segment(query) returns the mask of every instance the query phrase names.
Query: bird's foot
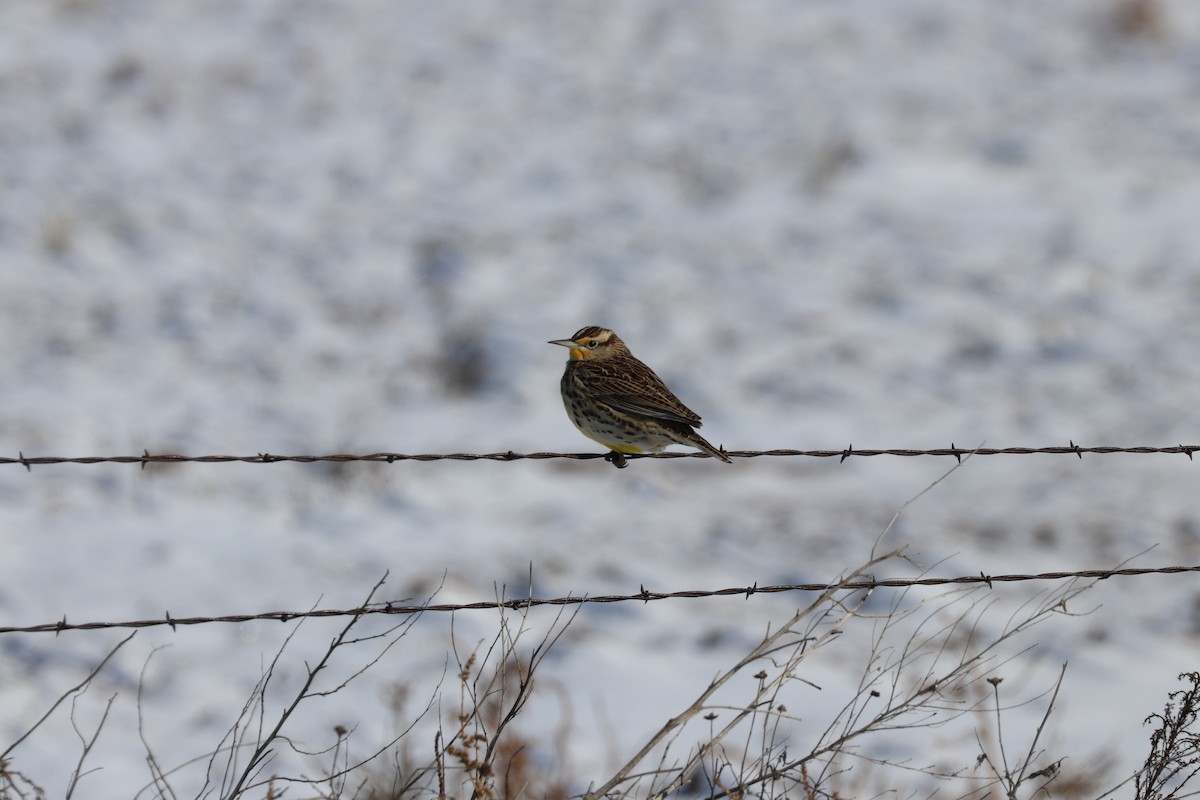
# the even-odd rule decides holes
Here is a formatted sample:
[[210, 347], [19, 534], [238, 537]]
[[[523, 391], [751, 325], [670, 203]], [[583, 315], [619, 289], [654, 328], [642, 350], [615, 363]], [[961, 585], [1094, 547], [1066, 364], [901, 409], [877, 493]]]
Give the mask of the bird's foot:
[[608, 454], [603, 457], [605, 461], [612, 464], [619, 469], [624, 469], [627, 465], [627, 460], [624, 454], [612, 449]]

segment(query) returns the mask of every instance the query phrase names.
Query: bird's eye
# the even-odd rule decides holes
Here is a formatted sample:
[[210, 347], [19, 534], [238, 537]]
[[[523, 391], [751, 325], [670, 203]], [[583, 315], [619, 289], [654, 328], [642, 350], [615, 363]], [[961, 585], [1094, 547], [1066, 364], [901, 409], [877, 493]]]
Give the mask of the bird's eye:
[[587, 343], [587, 347], [591, 349], [595, 349], [598, 345], [598, 341], [596, 340], [592, 340]]

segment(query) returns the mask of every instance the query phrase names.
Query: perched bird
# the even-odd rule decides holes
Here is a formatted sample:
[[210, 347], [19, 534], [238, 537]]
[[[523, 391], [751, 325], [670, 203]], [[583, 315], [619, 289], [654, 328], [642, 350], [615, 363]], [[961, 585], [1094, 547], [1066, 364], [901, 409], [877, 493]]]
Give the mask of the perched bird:
[[[568, 416], [581, 433], [620, 454], [658, 452], [673, 443], [695, 447], [727, 463], [733, 462], [694, 430], [701, 425], [701, 418], [682, 403], [653, 371], [634, 356], [614, 331], [591, 325], [578, 331], [570, 339], [554, 340], [548, 343], [570, 348], [570, 356], [561, 383], [561, 394]], [[622, 467], [623, 460], [613, 462]]]

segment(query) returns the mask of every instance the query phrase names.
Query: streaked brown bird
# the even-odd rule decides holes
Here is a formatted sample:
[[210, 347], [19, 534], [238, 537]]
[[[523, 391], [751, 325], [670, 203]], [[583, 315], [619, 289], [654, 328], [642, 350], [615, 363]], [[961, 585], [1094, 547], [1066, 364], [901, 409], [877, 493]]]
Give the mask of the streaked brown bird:
[[570, 355], [561, 382], [561, 394], [568, 416], [581, 433], [620, 454], [658, 452], [675, 443], [695, 447], [726, 463], [733, 463], [725, 454], [693, 430], [701, 426], [701, 418], [682, 403], [653, 371], [633, 355], [621, 339], [612, 330], [591, 325], [578, 331], [569, 339], [553, 340], [548, 343], [570, 348]]

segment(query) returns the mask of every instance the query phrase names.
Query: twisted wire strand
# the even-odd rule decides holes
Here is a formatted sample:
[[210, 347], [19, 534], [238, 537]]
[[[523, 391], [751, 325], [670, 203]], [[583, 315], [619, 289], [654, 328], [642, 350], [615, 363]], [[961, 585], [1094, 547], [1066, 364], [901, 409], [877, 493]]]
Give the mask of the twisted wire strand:
[[[415, 454], [384, 452], [364, 454], [280, 455], [263, 452], [252, 455], [206, 455], [152, 454], [146, 449], [141, 455], [111, 456], [26, 456], [22, 451], [16, 458], [0, 456], [0, 464], [18, 464], [30, 469], [34, 466], [65, 464], [100, 464], [111, 463], [140, 464], [143, 469], [149, 464], [210, 463], [236, 463], [265, 464], [287, 462], [305, 463], [324, 462], [344, 463], [355, 462], [373, 462], [490, 461], [509, 462], [513, 461], [562, 459], [577, 460], [611, 459], [612, 454], [599, 452], [579, 453], [547, 452], [518, 453], [513, 451], [486, 453], [435, 453]], [[841, 450], [805, 450], [787, 449], [722, 451], [732, 458], [739, 459], [789, 457], [838, 458], [890, 456], [897, 457], [952, 457], [960, 461], [964, 456], [1027, 455], [1075, 455], [1082, 460], [1083, 454], [1182, 454], [1193, 460], [1193, 454], [1200, 451], [1200, 445], [1146, 446], [1079, 446], [1072, 441], [1066, 446], [982, 448], [961, 448], [952, 443], [949, 447], [926, 449], [855, 449], [853, 445]], [[624, 454], [624, 459], [658, 459], [711, 458], [701, 452], [663, 452], [642, 454]]]
[[254, 621], [273, 621], [286, 622], [307, 618], [362, 616], [375, 614], [408, 615], [430, 612], [450, 612], [505, 609], [516, 610], [544, 606], [558, 606], [680, 599], [739, 596], [749, 599], [752, 595], [792, 592], [861, 591], [882, 588], [980, 584], [993, 588], [996, 583], [1077, 579], [1091, 579], [1200, 572], [1200, 565], [1042, 572], [1034, 574], [969, 575], [954, 577], [932, 577], [909, 579], [864, 579], [833, 583], [814, 583], [723, 588], [714, 590], [687, 590], [671, 592], [650, 591], [643, 586], [638, 593], [619, 595], [575, 596], [450, 603], [403, 604], [390, 602], [347, 609], [324, 609], [305, 611], [278, 611], [250, 614], [174, 617], [167, 611], [163, 617], [128, 621], [99, 621], [72, 623], [64, 617], [57, 622], [23, 626], [0, 627], [0, 634], [21, 633], [60, 633], [68, 631], [114, 629], [131, 629], [167, 626], [172, 628], [217, 623], [242, 623]]

